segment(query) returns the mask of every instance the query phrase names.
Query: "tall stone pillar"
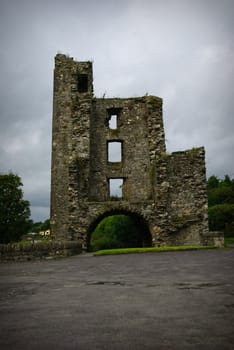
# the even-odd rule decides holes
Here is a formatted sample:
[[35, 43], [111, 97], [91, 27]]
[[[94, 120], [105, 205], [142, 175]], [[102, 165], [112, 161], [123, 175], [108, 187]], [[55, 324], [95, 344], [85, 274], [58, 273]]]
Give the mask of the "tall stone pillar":
[[75, 62], [72, 58], [59, 54], [55, 58], [54, 83], [53, 110], [52, 147], [51, 193], [51, 226], [52, 234], [58, 240], [74, 240], [72, 226], [73, 217], [72, 213], [77, 210], [79, 203], [79, 194], [85, 197], [88, 190], [89, 158], [90, 154], [89, 146], [90, 142], [89, 138], [90, 132], [90, 119], [93, 91], [92, 62]]

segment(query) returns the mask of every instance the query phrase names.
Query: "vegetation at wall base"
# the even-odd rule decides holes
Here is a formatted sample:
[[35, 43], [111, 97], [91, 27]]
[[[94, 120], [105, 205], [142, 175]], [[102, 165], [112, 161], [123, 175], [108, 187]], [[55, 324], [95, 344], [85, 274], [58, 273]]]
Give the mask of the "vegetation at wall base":
[[230, 178], [227, 174], [223, 180], [219, 179], [213, 175], [208, 179], [207, 183], [208, 203], [209, 229], [212, 231], [223, 231], [224, 233], [225, 240], [229, 237], [234, 237], [234, 179], [230, 179]]
[[217, 247], [213, 246], [166, 246], [162, 247], [155, 247], [135, 248], [130, 248], [114, 249], [110, 249], [100, 250], [96, 252], [93, 253], [94, 256], [109, 255], [128, 254], [135, 253], [160, 252], [181, 251], [203, 250], [206, 249], [217, 249]]

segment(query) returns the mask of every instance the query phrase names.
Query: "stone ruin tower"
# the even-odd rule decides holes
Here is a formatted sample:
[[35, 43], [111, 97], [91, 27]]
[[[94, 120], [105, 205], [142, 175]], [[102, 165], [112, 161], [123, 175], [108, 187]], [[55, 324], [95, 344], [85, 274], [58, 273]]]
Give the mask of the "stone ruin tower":
[[185, 245], [209, 245], [205, 165], [205, 153], [203, 147], [170, 154], [166, 153], [162, 111], [162, 98], [150, 96], [127, 98], [97, 98], [93, 96], [92, 62], [79, 62], [59, 53], [55, 58], [53, 112], [52, 153], [51, 216], [51, 231], [56, 240], [77, 241], [84, 249], [88, 249], [92, 232], [98, 223], [106, 216], [122, 213], [132, 217], [142, 230], [142, 246]]

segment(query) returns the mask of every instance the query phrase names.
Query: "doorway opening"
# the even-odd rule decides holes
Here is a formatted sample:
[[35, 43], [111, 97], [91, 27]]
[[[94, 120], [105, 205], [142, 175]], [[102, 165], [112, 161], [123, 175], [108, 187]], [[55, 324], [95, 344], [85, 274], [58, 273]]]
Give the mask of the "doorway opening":
[[111, 211], [102, 215], [94, 221], [91, 225], [89, 229], [87, 246], [89, 251], [95, 251], [103, 249], [130, 248], [139, 247], [148, 247], [152, 246], [152, 238], [147, 224], [143, 218], [139, 214], [122, 211], [118, 211], [114, 210], [116, 211]]

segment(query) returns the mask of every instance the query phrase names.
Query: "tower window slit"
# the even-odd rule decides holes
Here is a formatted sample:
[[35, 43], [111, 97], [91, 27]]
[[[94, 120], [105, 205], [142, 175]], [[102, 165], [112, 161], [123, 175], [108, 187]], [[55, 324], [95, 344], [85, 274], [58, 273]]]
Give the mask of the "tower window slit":
[[88, 90], [88, 75], [86, 74], [79, 74], [78, 77], [78, 92], [83, 93], [87, 92]]

